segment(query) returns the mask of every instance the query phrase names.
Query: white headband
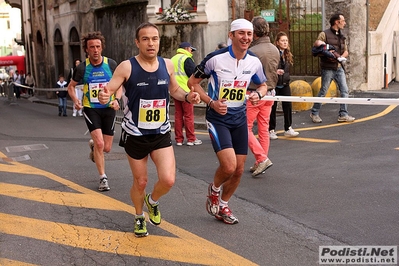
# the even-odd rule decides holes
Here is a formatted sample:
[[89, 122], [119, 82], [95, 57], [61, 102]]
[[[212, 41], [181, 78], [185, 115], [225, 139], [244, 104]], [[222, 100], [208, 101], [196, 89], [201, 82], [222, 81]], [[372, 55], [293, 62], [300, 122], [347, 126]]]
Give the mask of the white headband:
[[246, 29], [244, 30], [249, 30], [253, 31], [253, 24], [249, 21], [245, 19], [235, 19], [237, 20], [232, 21], [231, 26], [231, 30], [229, 31], [233, 32], [231, 31], [241, 30]]

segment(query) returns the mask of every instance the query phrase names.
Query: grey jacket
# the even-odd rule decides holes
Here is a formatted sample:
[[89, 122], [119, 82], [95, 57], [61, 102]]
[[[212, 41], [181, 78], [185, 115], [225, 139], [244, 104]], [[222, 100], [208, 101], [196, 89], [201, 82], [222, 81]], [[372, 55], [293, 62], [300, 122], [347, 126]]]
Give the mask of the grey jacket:
[[264, 71], [267, 78], [267, 85], [269, 91], [275, 88], [278, 80], [277, 70], [280, 59], [280, 54], [278, 48], [270, 42], [270, 38], [267, 36], [265, 36], [253, 41], [249, 50], [255, 54], [260, 60], [263, 66]]

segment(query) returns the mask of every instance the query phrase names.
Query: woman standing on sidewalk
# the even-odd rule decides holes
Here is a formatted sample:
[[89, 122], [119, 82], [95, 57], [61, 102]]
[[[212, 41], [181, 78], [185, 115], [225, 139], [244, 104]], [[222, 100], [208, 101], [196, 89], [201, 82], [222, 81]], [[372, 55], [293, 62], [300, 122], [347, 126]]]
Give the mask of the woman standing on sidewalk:
[[[293, 65], [293, 56], [290, 50], [289, 42], [287, 34], [284, 32], [279, 32], [276, 37], [275, 44], [280, 52], [280, 60], [277, 72], [278, 76], [278, 80], [277, 85], [275, 89], [276, 92], [276, 96], [291, 96], [290, 85], [289, 87], [290, 75], [289, 71], [290, 69], [290, 65]], [[291, 137], [295, 137], [300, 134], [291, 128], [292, 122], [292, 102], [282, 102], [282, 107], [284, 115], [284, 136]], [[269, 130], [269, 135], [270, 139], [279, 139], [275, 132], [276, 124], [276, 117], [277, 101], [275, 101], [270, 115]]]

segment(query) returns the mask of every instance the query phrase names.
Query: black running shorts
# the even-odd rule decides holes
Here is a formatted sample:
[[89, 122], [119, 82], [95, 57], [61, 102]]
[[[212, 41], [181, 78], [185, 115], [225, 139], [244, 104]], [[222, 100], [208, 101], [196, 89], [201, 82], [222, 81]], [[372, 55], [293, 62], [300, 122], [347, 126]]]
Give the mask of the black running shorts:
[[140, 160], [144, 158], [153, 151], [155, 150], [172, 146], [171, 135], [170, 131], [164, 134], [156, 134], [140, 136], [136, 136], [128, 135], [124, 144], [125, 151], [132, 159]]
[[83, 112], [87, 126], [90, 132], [91, 132], [96, 129], [101, 129], [103, 134], [112, 136], [114, 135], [114, 131], [116, 111], [114, 109], [110, 108], [92, 108], [84, 107]]

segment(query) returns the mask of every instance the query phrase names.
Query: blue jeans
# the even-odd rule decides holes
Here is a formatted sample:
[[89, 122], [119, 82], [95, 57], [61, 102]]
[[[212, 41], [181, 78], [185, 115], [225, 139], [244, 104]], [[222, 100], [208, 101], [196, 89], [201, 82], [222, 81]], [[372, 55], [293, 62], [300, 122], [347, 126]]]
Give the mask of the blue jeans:
[[[349, 93], [348, 92], [348, 86], [347, 86], [345, 73], [342, 67], [340, 67], [336, 70], [322, 69], [321, 72], [321, 81], [322, 85], [317, 97], [325, 97], [326, 94], [333, 79], [335, 80], [338, 86], [340, 93], [340, 97], [344, 98], [348, 98]], [[340, 104], [339, 116], [347, 116], [348, 114], [347, 108], [347, 104]], [[321, 103], [314, 103], [313, 108], [312, 106], [311, 113], [314, 115], [318, 115], [321, 107]]]
[[61, 114], [61, 111], [63, 115], [65, 115], [68, 113], [66, 112], [67, 106], [67, 98], [65, 97], [62, 98], [62, 97], [57, 98], [59, 99], [59, 114]]

